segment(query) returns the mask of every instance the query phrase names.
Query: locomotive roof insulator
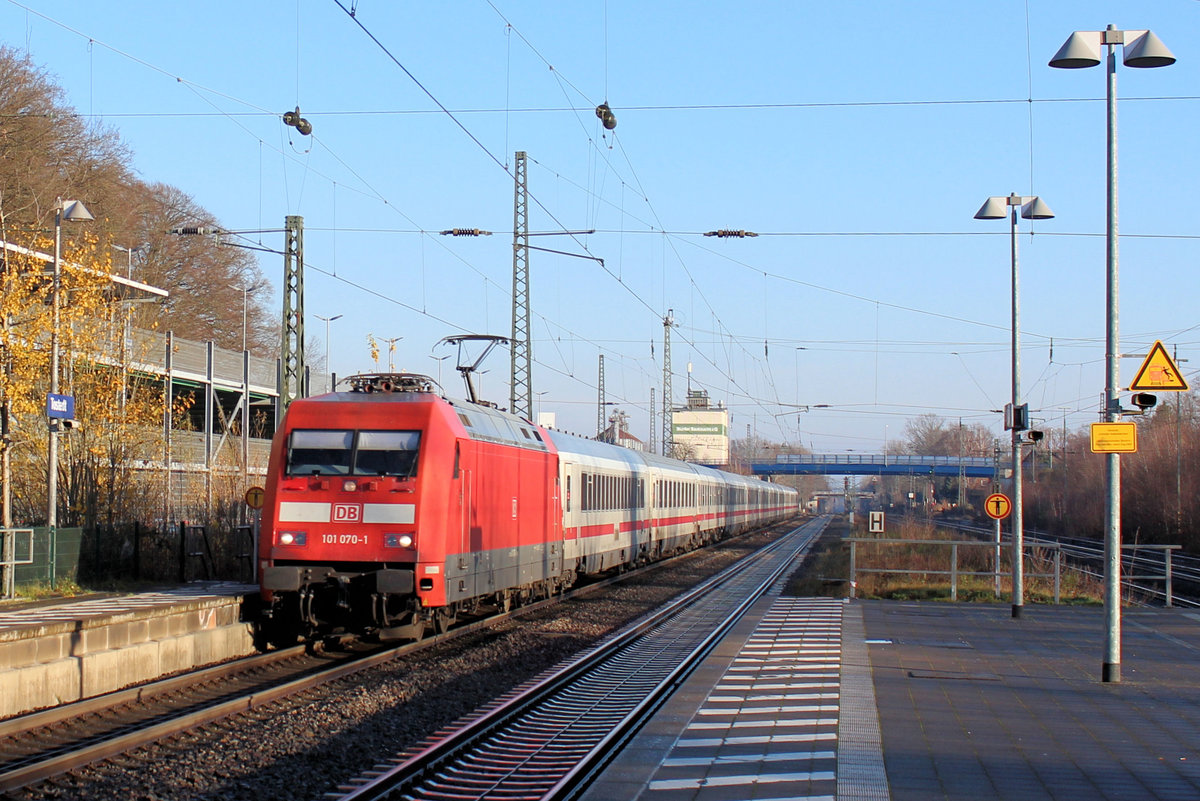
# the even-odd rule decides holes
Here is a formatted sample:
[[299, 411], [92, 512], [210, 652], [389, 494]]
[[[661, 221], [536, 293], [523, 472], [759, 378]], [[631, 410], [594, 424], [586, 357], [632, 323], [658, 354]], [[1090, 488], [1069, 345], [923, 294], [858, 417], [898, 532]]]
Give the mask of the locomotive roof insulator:
[[433, 379], [425, 375], [409, 373], [386, 373], [382, 374], [362, 374], [351, 376], [344, 380], [350, 384], [351, 392], [412, 393], [434, 393], [436, 384]]

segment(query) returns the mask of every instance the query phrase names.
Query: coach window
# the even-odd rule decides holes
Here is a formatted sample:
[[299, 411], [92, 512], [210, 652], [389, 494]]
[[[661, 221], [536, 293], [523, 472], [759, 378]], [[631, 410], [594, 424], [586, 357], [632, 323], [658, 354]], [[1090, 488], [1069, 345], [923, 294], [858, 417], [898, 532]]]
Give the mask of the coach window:
[[362, 431], [358, 433], [355, 453], [354, 474], [359, 475], [381, 475], [405, 477], [415, 476], [417, 471], [417, 460], [420, 437], [420, 431]]
[[298, 430], [291, 432], [289, 440], [287, 471], [289, 475], [346, 475], [350, 472], [353, 435], [353, 431], [321, 430]]

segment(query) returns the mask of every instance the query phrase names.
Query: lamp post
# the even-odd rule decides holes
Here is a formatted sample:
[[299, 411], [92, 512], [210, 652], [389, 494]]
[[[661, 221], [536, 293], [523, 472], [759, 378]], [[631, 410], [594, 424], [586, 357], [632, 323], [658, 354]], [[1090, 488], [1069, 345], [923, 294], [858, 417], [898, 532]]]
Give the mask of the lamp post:
[[[50, 338], [50, 395], [58, 395], [59, 358], [58, 335], [60, 320], [61, 256], [61, 227], [64, 220], [75, 222], [91, 221], [95, 219], [81, 201], [59, 199], [55, 208], [55, 243], [51, 292], [52, 314], [52, 326]], [[57, 484], [58, 436], [62, 426], [58, 418], [48, 419], [49, 438], [48, 443], [47, 527], [52, 531], [57, 528]]]
[[401, 336], [400, 337], [388, 338], [381, 338], [380, 341], [388, 343], [389, 346], [388, 353], [389, 372], [395, 372], [394, 361], [394, 354], [396, 347], [396, 343], [405, 337]]
[[[330, 360], [330, 323], [339, 319], [344, 315], [339, 314], [329, 317], [324, 317], [320, 315], [315, 315], [317, 319], [323, 321], [325, 325], [325, 346], [327, 374], [332, 375]], [[330, 386], [330, 391], [333, 391], [334, 387]]]
[[246, 285], [229, 285], [233, 288], [240, 290], [243, 295], [243, 319], [242, 332], [243, 336], [242, 343], [243, 347], [242, 349], [244, 353], [247, 348], [248, 293], [258, 288]]
[[449, 357], [449, 354], [440, 357], [429, 355], [429, 357], [437, 362], [438, 366], [438, 385], [441, 386], [442, 382], [442, 362]]
[[[1122, 45], [1125, 66], [1137, 68], [1165, 67], [1177, 60], [1156, 35], [1147, 30], [1118, 30], [1110, 24], [1105, 31], [1074, 31], [1048, 64], [1052, 67], [1067, 69], [1087, 68], [1100, 65], [1100, 45], [1107, 45], [1107, 180], [1106, 269], [1106, 374], [1103, 417], [1105, 422], [1116, 422], [1121, 414], [1119, 391], [1118, 236], [1116, 73], [1115, 45]], [[1118, 453], [1107, 453], [1105, 457], [1105, 612], [1106, 630], [1102, 682], [1117, 682], [1121, 681], [1120, 660], [1120, 522], [1120, 459]]]
[[135, 252], [141, 252], [146, 245], [142, 245], [129, 247], [113, 244], [111, 247], [116, 250], [127, 253], [127, 278], [131, 280], [132, 266], [132, 254]]
[[1012, 502], [1012, 618], [1020, 618], [1023, 610], [1023, 482], [1021, 452], [1021, 432], [1029, 428], [1027, 406], [1022, 405], [1020, 399], [1020, 343], [1019, 314], [1020, 308], [1018, 242], [1018, 211], [1024, 219], [1051, 219], [1054, 215], [1038, 196], [1025, 197], [1014, 193], [1006, 197], [998, 196], [989, 197], [975, 215], [975, 219], [1001, 219], [1011, 216], [1010, 240], [1011, 246], [1011, 412], [1006, 415], [1005, 426], [1011, 429], [1011, 436], [1013, 497]]

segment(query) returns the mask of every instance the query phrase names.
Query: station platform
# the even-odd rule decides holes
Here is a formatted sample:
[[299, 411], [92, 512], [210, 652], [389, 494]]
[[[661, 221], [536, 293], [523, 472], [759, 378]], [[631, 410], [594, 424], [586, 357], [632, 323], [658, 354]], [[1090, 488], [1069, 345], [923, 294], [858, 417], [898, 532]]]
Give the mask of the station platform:
[[1100, 607], [1026, 606], [1022, 618], [1012, 619], [1010, 605], [798, 599], [766, 596], [607, 768], [584, 798], [720, 801], [782, 799], [926, 801], [930, 799], [1198, 799], [1200, 789], [1200, 613], [1178, 609], [1125, 609], [1123, 616], [1122, 682], [1101, 683], [1105, 615]]
[[87, 698], [191, 668], [249, 654], [254, 650], [249, 623], [243, 622], [243, 600], [258, 593], [257, 585], [217, 582], [200, 582], [153, 592], [94, 597], [0, 607], [0, 718]]

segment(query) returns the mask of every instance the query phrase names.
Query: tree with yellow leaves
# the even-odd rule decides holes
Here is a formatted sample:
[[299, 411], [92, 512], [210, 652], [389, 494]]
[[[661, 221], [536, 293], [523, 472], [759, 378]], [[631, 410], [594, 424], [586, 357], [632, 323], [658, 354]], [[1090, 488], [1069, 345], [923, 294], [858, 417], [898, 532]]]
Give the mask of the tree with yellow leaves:
[[[56, 199], [69, 196], [84, 201], [96, 219], [82, 227], [62, 226], [62, 305], [57, 334], [60, 360], [59, 392], [75, 397], [77, 420], [83, 425], [59, 436], [57, 521], [64, 526], [151, 519], [162, 515], [164, 419], [179, 421], [190, 401], [165, 399], [162, 376], [147, 368], [136, 343], [148, 341], [135, 331], [173, 331], [178, 336], [240, 350], [243, 342], [256, 355], [271, 356], [279, 346], [278, 320], [270, 311], [270, 290], [252, 254], [201, 238], [182, 239], [167, 232], [177, 225], [216, 225], [216, 221], [184, 192], [168, 185], [140, 181], [131, 166], [132, 156], [115, 131], [75, 113], [50, 75], [18, 50], [0, 44], [0, 295], [0, 401], [3, 525], [40, 523], [47, 519], [48, 423], [45, 400], [49, 385], [52, 316], [50, 289]], [[114, 292], [113, 273], [170, 291], [160, 302], [131, 305]], [[166, 402], [180, 406], [167, 414]]]
[[0, 349], [5, 359], [0, 375], [0, 393], [7, 415], [7, 435], [2, 445], [13, 465], [10, 493], [13, 516], [24, 523], [45, 520], [48, 469], [58, 469], [58, 521], [66, 526], [126, 519], [151, 493], [134, 480], [134, 466], [157, 449], [161, 453], [163, 402], [162, 380], [135, 369], [142, 354], [133, 353], [127, 325], [129, 309], [113, 291], [111, 255], [91, 233], [65, 242], [61, 264], [57, 340], [59, 351], [59, 392], [74, 397], [76, 418], [80, 425], [60, 435], [61, 451], [58, 466], [47, 465], [48, 420], [45, 401], [50, 384], [53, 317], [49, 294], [54, 290], [44, 251], [54, 246], [42, 237], [34, 237], [31, 248], [6, 251], [0, 312], [6, 324], [0, 331]]

